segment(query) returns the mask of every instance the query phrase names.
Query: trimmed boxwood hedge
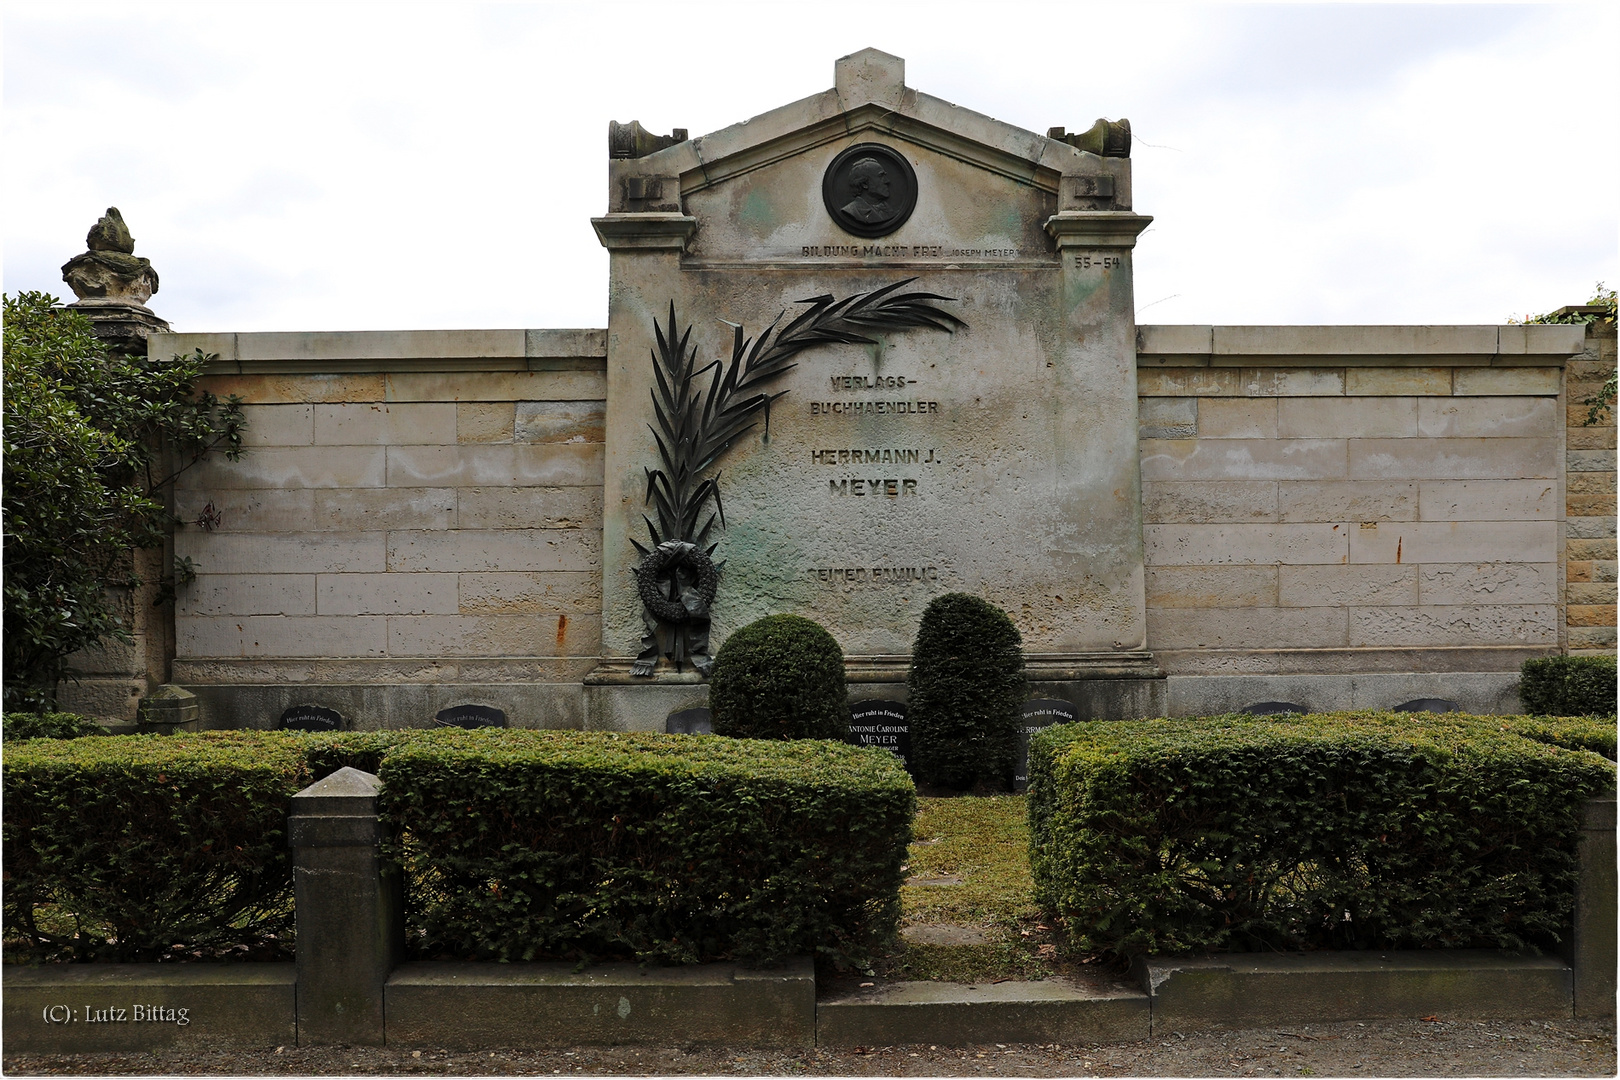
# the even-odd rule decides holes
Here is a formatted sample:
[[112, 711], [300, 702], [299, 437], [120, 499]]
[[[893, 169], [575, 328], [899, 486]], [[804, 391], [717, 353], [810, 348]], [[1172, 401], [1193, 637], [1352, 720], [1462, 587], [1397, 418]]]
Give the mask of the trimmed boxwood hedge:
[[799, 616], [778, 614], [762, 618], [735, 631], [717, 652], [708, 691], [714, 734], [757, 739], [848, 739], [850, 716], [842, 650], [830, 633], [815, 621]]
[[911, 780], [888, 751], [817, 741], [786, 742], [688, 735], [470, 731], [396, 749], [381, 764], [389, 818], [401, 834], [427, 954], [514, 961], [541, 956], [624, 956], [675, 963], [730, 958], [761, 964], [812, 951], [839, 963], [862, 964], [891, 941], [898, 927], [899, 894], [915, 801]]
[[1032, 739], [1029, 796], [1032, 870], [1037, 901], [1060, 918], [1077, 948], [1125, 954], [1182, 952], [1199, 949], [1483, 947], [1547, 946], [1558, 942], [1573, 903], [1582, 802], [1615, 785], [1615, 766], [1597, 755], [1519, 736], [1501, 718], [1360, 713], [1265, 720], [1242, 716], [1189, 720], [1090, 722], [1049, 728]]
[[197, 736], [101, 736], [68, 740], [35, 739], [5, 748], [3, 856], [7, 878], [3, 903], [5, 932], [37, 960], [136, 961], [173, 957], [176, 943], [188, 950], [255, 944], [292, 930], [291, 873], [284, 831], [291, 797], [312, 779], [304, 747], [296, 740], [249, 732], [220, 732]]
[[36, 960], [123, 961], [229, 954], [231, 948], [292, 940], [292, 887], [285, 826], [294, 793], [346, 764], [382, 775], [382, 809], [408, 877], [406, 924], [417, 953], [465, 958], [629, 956], [675, 962], [730, 957], [757, 962], [815, 949], [839, 962], [861, 961], [892, 938], [914, 801], [912, 783], [890, 753], [826, 743], [774, 743], [692, 736], [442, 729], [359, 733], [219, 732], [30, 741], [7, 746], [4, 768], [5, 935]]
[[105, 734], [105, 730], [92, 719], [78, 714], [58, 712], [51, 713], [6, 712], [3, 717], [3, 740], [9, 742], [37, 738], [71, 739], [89, 735]]
[[1528, 660], [1522, 664], [1519, 693], [1526, 713], [1553, 716], [1613, 716], [1616, 712], [1616, 658], [1612, 656], [1555, 656]]
[[912, 756], [918, 776], [926, 782], [964, 790], [978, 783], [1001, 785], [1011, 780], [1017, 753], [1020, 722], [1027, 689], [1021, 634], [1006, 612], [983, 598], [967, 593], [949, 593], [930, 600], [920, 620], [907, 677]]

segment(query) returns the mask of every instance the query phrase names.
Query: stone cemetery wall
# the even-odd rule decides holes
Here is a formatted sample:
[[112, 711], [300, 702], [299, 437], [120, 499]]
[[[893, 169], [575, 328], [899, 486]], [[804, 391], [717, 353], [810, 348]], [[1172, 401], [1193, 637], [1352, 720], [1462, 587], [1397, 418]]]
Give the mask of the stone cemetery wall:
[[1586, 424], [1591, 410], [1584, 400], [1597, 394], [1603, 383], [1616, 366], [1616, 328], [1612, 326], [1602, 330], [1587, 330], [1584, 353], [1567, 363], [1565, 388], [1567, 467], [1565, 506], [1566, 626], [1568, 652], [1577, 655], [1615, 654], [1616, 646], [1616, 409], [1610, 408], [1597, 423]]
[[[1140, 422], [1149, 642], [1160, 665], [1172, 676], [1295, 676], [1267, 687], [1249, 679], [1171, 680], [1171, 711], [1194, 712], [1280, 696], [1314, 708], [1395, 706], [1408, 696], [1444, 696], [1489, 711], [1506, 708], [1520, 661], [1559, 650], [1563, 439], [1562, 360], [1581, 349], [1581, 327], [1223, 327], [1157, 326], [1139, 329]], [[1416, 691], [1409, 672], [1455, 673], [1445, 688]]]
[[154, 351], [218, 353], [207, 389], [247, 400], [248, 451], [237, 463], [214, 457], [182, 478], [176, 551], [194, 561], [199, 577], [179, 592], [174, 680], [202, 695], [211, 726], [271, 727], [287, 708], [308, 703], [333, 708], [360, 727], [427, 726], [442, 708], [472, 704], [502, 709], [516, 726], [578, 727], [579, 680], [594, 667], [600, 636], [600, 559], [604, 384], [602, 331], [516, 331], [167, 335], [154, 340]]

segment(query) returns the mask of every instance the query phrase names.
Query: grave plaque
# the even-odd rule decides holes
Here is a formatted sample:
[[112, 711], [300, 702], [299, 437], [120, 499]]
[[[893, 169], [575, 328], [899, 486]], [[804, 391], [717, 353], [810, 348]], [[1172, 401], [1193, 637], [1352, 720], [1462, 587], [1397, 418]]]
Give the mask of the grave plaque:
[[850, 742], [856, 745], [881, 747], [895, 754], [910, 772], [912, 767], [909, 725], [906, 702], [882, 699], [868, 699], [854, 703], [851, 708]]
[[282, 713], [278, 723], [278, 729], [283, 730], [313, 732], [323, 732], [341, 730], [343, 725], [343, 717], [335, 710], [313, 705], [295, 705]]
[[705, 707], [695, 707], [670, 713], [666, 719], [665, 732], [672, 733], [702, 735], [713, 734], [711, 710]]
[[1054, 699], [1032, 699], [1025, 703], [1020, 729], [1018, 753], [1014, 775], [1014, 791], [1025, 792], [1028, 782], [1028, 757], [1031, 737], [1039, 731], [1054, 724], [1071, 723], [1079, 720], [1076, 707], [1070, 701]]
[[1429, 698], [1419, 698], [1396, 705], [1393, 711], [1398, 712], [1413, 712], [1446, 713], [1461, 711], [1458, 702], [1449, 699]]
[[471, 729], [490, 727], [504, 728], [508, 726], [506, 714], [501, 709], [473, 704], [464, 704], [445, 708], [435, 715], [435, 726]]

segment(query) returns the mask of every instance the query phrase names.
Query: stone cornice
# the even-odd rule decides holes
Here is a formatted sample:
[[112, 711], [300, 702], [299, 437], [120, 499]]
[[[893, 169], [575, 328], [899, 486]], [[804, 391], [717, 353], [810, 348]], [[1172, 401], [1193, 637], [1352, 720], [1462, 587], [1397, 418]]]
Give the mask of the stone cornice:
[[603, 246], [611, 250], [659, 250], [681, 252], [697, 227], [697, 219], [684, 213], [614, 213], [590, 219]]
[[1100, 247], [1133, 248], [1137, 237], [1154, 219], [1148, 215], [1141, 215], [1128, 211], [1081, 211], [1058, 213], [1047, 220], [1044, 225], [1046, 232], [1053, 237], [1059, 250], [1073, 247], [1096, 248]]

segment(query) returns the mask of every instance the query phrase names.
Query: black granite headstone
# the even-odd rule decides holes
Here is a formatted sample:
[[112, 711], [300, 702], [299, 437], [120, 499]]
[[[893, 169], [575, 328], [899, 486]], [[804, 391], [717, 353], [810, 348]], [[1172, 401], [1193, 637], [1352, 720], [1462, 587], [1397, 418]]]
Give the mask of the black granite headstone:
[[1032, 735], [1048, 726], [1079, 721], [1078, 713], [1074, 704], [1066, 700], [1052, 699], [1031, 699], [1025, 703], [1019, 735], [1018, 753], [1014, 771], [1013, 786], [1015, 792], [1025, 792], [1028, 782], [1028, 754]]
[[854, 703], [851, 707], [850, 742], [856, 745], [883, 747], [898, 756], [908, 771], [912, 770], [910, 734], [906, 703], [887, 699], [867, 699]]
[[1447, 713], [1461, 711], [1459, 704], [1449, 699], [1427, 698], [1419, 698], [1395, 706], [1394, 712], [1414, 712]]
[[666, 719], [666, 733], [705, 735], [713, 733], [711, 710], [706, 707], [694, 707], [670, 713]]
[[343, 722], [341, 714], [334, 710], [314, 705], [295, 705], [282, 712], [277, 729], [284, 730], [314, 732], [323, 732], [341, 730]]
[[455, 727], [467, 729], [490, 727], [504, 728], [508, 726], [506, 714], [501, 709], [473, 704], [464, 704], [445, 708], [435, 715], [435, 725], [441, 727]]

